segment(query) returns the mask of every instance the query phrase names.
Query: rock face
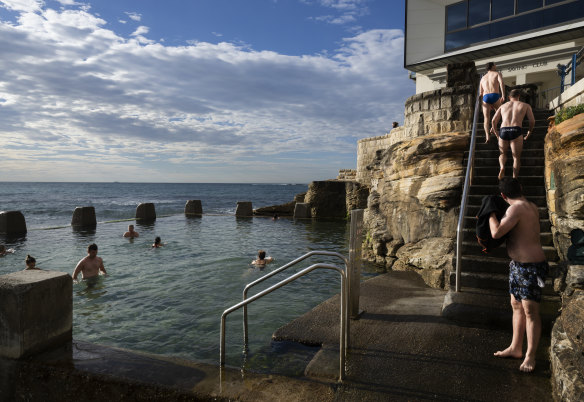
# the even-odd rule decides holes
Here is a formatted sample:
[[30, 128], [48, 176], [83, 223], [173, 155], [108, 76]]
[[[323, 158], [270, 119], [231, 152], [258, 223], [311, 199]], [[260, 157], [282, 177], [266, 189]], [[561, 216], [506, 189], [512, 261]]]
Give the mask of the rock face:
[[203, 211], [202, 208], [202, 204], [201, 200], [188, 200], [185, 205], [185, 207], [184, 211], [185, 215], [202, 215]]
[[568, 248], [571, 244], [569, 234], [572, 229], [579, 228], [584, 228], [584, 114], [580, 114], [549, 129], [545, 141], [545, 172], [548, 206], [554, 240], [560, 259], [565, 260]]
[[250, 201], [238, 201], [236, 205], [236, 209], [235, 216], [238, 217], [249, 217], [253, 216], [253, 211], [252, 202]]
[[148, 221], [152, 221], [156, 220], [156, 216], [155, 207], [153, 203], [142, 203], [137, 206], [136, 210], [136, 214], [135, 216], [136, 220]]
[[351, 209], [364, 209], [367, 204], [368, 188], [352, 181], [344, 181], [331, 180], [327, 181], [315, 181], [310, 183], [308, 191], [306, 194], [304, 201], [310, 205], [311, 216], [317, 218], [346, 218]]
[[364, 258], [385, 265], [386, 269], [418, 271], [428, 285], [439, 288], [447, 287], [446, 277], [453, 268], [452, 261], [463, 181], [463, 157], [469, 143], [475, 94], [473, 86], [456, 86], [413, 96], [406, 102], [405, 125], [387, 137], [374, 140], [380, 148], [375, 150], [365, 141], [359, 143], [359, 152], [366, 150], [367, 155], [359, 155], [361, 161], [370, 161], [366, 167], [358, 163], [357, 176], [362, 184], [368, 184], [371, 189], [364, 219], [367, 235], [364, 247]]

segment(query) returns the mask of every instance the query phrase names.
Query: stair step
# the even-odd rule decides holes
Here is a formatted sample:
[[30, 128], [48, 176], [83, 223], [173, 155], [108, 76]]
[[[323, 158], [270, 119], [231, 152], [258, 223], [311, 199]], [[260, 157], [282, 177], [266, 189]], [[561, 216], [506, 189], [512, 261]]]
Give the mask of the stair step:
[[[547, 219], [547, 208], [538, 208], [540, 215], [540, 231], [543, 233], [547, 232], [551, 232], [551, 223], [549, 219]], [[470, 205], [467, 209], [467, 216], [465, 216], [464, 225], [464, 229], [470, 229], [475, 230], [478, 218], [476, 216], [480, 207], [476, 206], [476, 211], [474, 215], [470, 215]], [[545, 214], [545, 219], [541, 218], [542, 214]], [[473, 206], [474, 211], [475, 206]]]
[[[463, 240], [462, 245], [462, 251], [463, 255], [468, 256], [484, 255], [482, 249], [476, 240], [472, 241], [467, 241]], [[546, 260], [550, 261], [555, 262], [559, 260], [556, 249], [552, 246], [542, 246], [546, 259]], [[501, 258], [505, 258], [508, 256], [506, 247], [503, 245], [492, 250], [488, 255], [495, 257]]]
[[[477, 241], [476, 234], [476, 228], [463, 228], [463, 241], [469, 241], [467, 242]], [[553, 246], [553, 236], [551, 232], [540, 232], [540, 239], [542, 246]]]
[[[524, 176], [519, 178], [522, 186], [536, 186], [545, 187], [545, 181], [543, 176]], [[498, 186], [499, 182], [498, 178], [495, 174], [490, 176], [475, 176], [472, 181], [472, 185], [485, 185]]]
[[[474, 173], [475, 177], [482, 177], [486, 176], [497, 177], [499, 172], [499, 166], [497, 161], [497, 165], [487, 166], [474, 166]], [[524, 176], [543, 176], [544, 172], [544, 166], [543, 165], [539, 166], [522, 166], [520, 170], [519, 181]], [[511, 176], [512, 172], [511, 166], [506, 167], [506, 175]], [[463, 167], [463, 172], [466, 173], [466, 163]]]
[[[483, 195], [500, 194], [499, 190], [498, 185], [476, 185], [471, 185], [469, 195]], [[544, 186], [534, 186], [522, 185], [522, 191], [526, 198], [530, 199], [528, 198], [535, 196], [546, 196], [546, 190]]]
[[[456, 292], [452, 289], [446, 294], [442, 308], [442, 316], [453, 321], [469, 324], [510, 329], [511, 323], [512, 311], [510, 305], [510, 296], [507, 291], [470, 288], [462, 288], [462, 292]], [[558, 313], [561, 305], [559, 297], [550, 295], [548, 296], [544, 295], [540, 304], [540, 312], [542, 320], [542, 326], [544, 331], [549, 332]]]
[[[546, 197], [544, 196], [528, 196], [527, 199], [535, 204], [536, 206], [541, 207], [546, 207], [547, 209], [547, 204]], [[469, 205], [480, 205], [484, 196], [485, 195], [469, 195], [469, 197], [468, 201]], [[493, 194], [500, 194], [498, 193], [490, 193]]]
[[[474, 167], [485, 166], [490, 166], [499, 167], [499, 160], [497, 156], [492, 158], [475, 158], [474, 163]], [[541, 157], [521, 158], [521, 166], [544, 166], [545, 161], [543, 154]]]

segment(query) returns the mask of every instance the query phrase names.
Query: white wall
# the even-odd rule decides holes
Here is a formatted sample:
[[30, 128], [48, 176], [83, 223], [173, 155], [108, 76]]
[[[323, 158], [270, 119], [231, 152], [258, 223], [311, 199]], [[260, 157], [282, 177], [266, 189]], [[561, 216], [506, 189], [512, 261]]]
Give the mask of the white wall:
[[414, 64], [423, 60], [443, 54], [444, 50], [445, 14], [445, 4], [453, 1], [427, 0], [407, 0], [406, 42], [405, 63], [407, 65]]

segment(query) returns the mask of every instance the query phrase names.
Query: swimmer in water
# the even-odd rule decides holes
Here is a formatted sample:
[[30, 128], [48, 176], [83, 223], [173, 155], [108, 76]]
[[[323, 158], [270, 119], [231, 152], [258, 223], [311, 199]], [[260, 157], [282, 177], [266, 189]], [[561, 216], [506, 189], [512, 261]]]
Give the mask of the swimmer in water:
[[161, 238], [156, 236], [155, 241], [152, 245], [152, 248], [157, 248], [165, 246], [163, 245], [165, 244], [161, 243]]
[[274, 261], [274, 257], [266, 257], [266, 252], [263, 250], [259, 250], [258, 253], [258, 257], [257, 259], [252, 261], [251, 264], [255, 265], [259, 265], [261, 266], [265, 265]]
[[79, 261], [74, 271], [73, 276], [73, 280], [77, 283], [77, 277], [80, 272], [82, 275], [82, 279], [85, 280], [89, 278], [96, 277], [101, 274], [107, 275], [103, 262], [102, 258], [97, 257], [98, 248], [96, 243], [89, 245], [87, 249], [88, 255]]
[[25, 260], [26, 268], [23, 270], [41, 270], [40, 268], [36, 267], [36, 259], [33, 257], [29, 255], [28, 254]]
[[0, 256], [4, 256], [9, 253], [14, 253], [14, 250], [12, 249], [7, 249], [5, 245], [0, 245]]
[[134, 225], [129, 225], [128, 227], [128, 231], [123, 234], [123, 237], [130, 238], [135, 238], [139, 237], [139, 233], [134, 230]]

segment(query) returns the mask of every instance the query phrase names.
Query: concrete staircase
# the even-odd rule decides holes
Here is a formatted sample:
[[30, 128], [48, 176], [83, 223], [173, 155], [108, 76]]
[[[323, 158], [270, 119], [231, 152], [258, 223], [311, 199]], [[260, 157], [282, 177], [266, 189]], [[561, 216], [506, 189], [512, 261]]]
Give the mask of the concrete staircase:
[[[462, 251], [461, 292], [455, 292], [456, 272], [452, 272], [449, 279], [450, 289], [445, 299], [441, 314], [452, 320], [475, 324], [495, 325], [505, 327], [511, 327], [511, 310], [509, 302], [508, 284], [509, 260], [504, 244], [486, 255], [476, 241], [476, 217], [484, 195], [498, 194], [499, 150], [492, 135], [490, 144], [484, 144], [484, 129], [481, 121], [477, 130], [477, 144], [474, 163], [475, 172], [470, 191], [465, 221]], [[526, 198], [537, 205], [540, 212], [541, 242], [551, 268], [550, 277], [555, 276], [556, 264], [558, 257], [554, 248], [547, 209], [544, 178], [544, 140], [547, 130], [547, 122], [550, 112], [546, 110], [535, 110], [534, 114], [536, 119], [535, 131], [525, 143], [521, 159], [522, 164], [519, 176]], [[559, 297], [553, 290], [552, 279], [548, 278], [544, 290], [544, 298], [541, 304], [542, 316], [546, 328], [557, 315], [559, 305]], [[512, 176], [512, 157], [509, 149], [505, 174], [508, 178]], [[527, 119], [524, 123], [524, 134], [528, 129]], [[468, 151], [463, 162], [466, 168]]]

